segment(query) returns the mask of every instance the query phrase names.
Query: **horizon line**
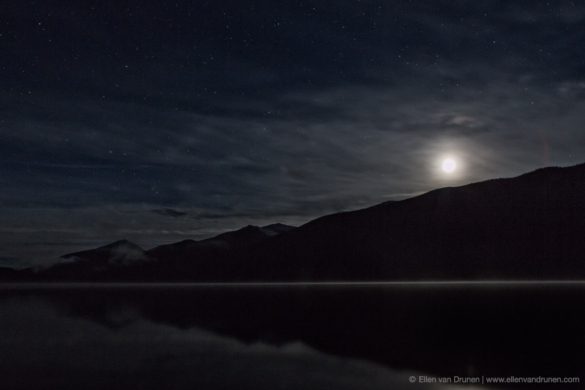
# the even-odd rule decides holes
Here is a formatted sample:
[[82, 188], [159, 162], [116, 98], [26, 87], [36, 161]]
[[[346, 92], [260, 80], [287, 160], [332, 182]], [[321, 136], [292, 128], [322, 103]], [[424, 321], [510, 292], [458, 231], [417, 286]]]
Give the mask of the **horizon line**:
[[510, 287], [533, 286], [585, 286], [585, 280], [460, 280], [416, 281], [408, 280], [406, 281], [292, 281], [264, 282], [260, 281], [254, 282], [62, 282], [58, 281], [52, 282], [0, 282], [0, 290], [13, 289], [49, 289], [72, 288], [154, 288], [254, 288], [319, 287], [458, 287], [467, 287], [506, 286]]

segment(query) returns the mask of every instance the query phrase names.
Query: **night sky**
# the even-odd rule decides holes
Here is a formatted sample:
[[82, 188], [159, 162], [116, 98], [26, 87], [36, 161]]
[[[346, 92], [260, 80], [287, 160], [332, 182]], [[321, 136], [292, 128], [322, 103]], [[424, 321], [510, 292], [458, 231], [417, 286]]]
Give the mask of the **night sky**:
[[[196, 239], [249, 224], [287, 223], [298, 225], [320, 215], [412, 196], [434, 188], [523, 173], [543, 166], [576, 164], [585, 161], [585, 2], [581, 1], [226, 1], [40, 1], [1, 1], [0, 7], [0, 265], [21, 267], [49, 262], [61, 254], [126, 238], [146, 247], [188, 238]], [[459, 163], [455, 174], [441, 174], [436, 165], [447, 155]]]

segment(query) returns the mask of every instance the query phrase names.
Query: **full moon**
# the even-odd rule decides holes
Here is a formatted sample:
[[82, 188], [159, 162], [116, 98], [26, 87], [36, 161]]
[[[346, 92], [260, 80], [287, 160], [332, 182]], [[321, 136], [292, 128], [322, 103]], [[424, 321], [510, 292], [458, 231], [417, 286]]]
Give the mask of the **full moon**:
[[457, 169], [457, 165], [456, 161], [452, 158], [446, 158], [441, 162], [441, 167], [442, 171], [448, 174], [452, 173]]

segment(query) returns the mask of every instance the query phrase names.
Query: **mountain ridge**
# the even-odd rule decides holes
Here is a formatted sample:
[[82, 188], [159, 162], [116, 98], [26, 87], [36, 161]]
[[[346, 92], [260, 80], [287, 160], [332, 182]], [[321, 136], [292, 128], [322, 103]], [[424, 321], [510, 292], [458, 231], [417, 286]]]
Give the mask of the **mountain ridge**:
[[578, 232], [585, 231], [585, 163], [569, 167], [546, 167], [511, 178], [499, 178], [452, 187], [439, 188], [408, 199], [381, 203], [367, 208], [322, 216], [296, 228], [275, 224], [260, 227], [251, 225], [201, 241], [188, 240], [153, 248], [144, 252], [147, 261], [78, 276], [72, 271], [66, 277], [53, 270], [39, 274], [40, 278], [78, 278], [82, 280], [173, 281], [299, 281], [342, 280], [432, 280], [454, 279], [469, 280], [504, 278], [535, 279], [585, 277], [585, 244]]

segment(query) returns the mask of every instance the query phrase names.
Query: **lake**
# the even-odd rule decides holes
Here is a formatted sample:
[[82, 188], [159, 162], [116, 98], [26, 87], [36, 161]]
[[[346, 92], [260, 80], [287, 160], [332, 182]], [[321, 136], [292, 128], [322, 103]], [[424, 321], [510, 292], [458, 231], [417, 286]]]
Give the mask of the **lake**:
[[[520, 284], [311, 285], [223, 286], [183, 285], [5, 285], [0, 288], [0, 375], [3, 389], [59, 388], [64, 389], [427, 389], [462, 388], [457, 381], [470, 388], [511, 387], [532, 387], [526, 384], [512, 383], [497, 386], [485, 382], [490, 377], [517, 378], [585, 378], [585, 289], [581, 284], [524, 285]], [[564, 383], [545, 387], [580, 388], [579, 384]]]

